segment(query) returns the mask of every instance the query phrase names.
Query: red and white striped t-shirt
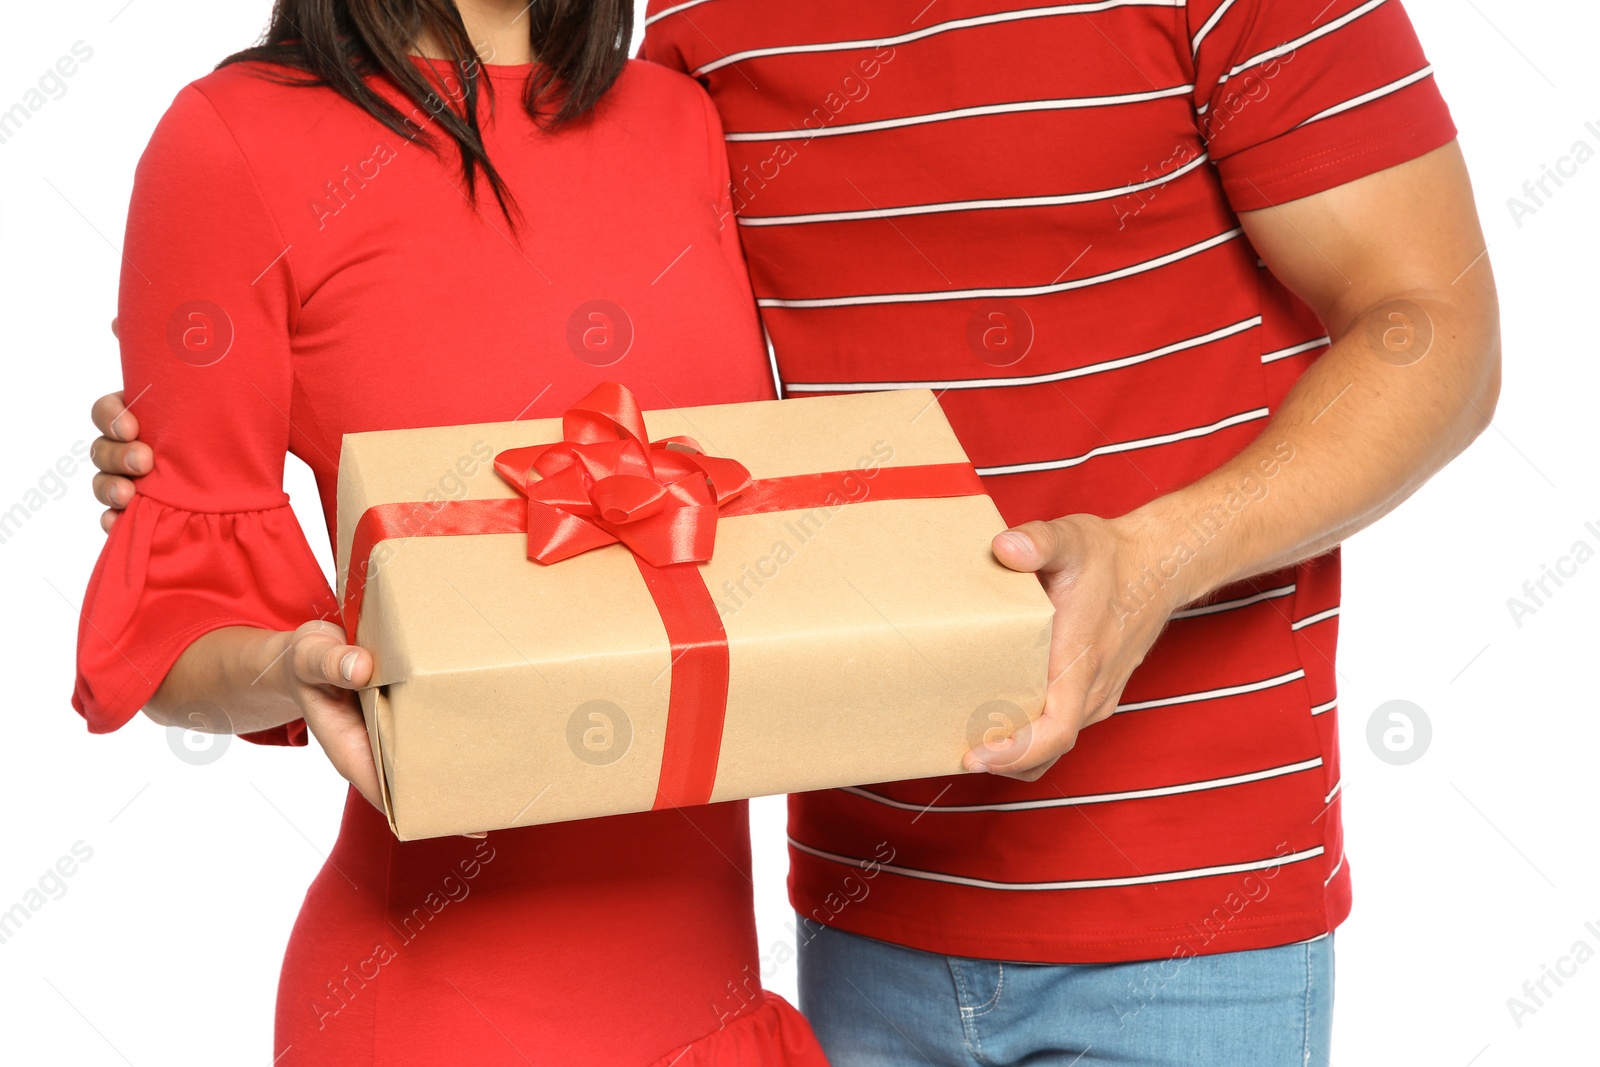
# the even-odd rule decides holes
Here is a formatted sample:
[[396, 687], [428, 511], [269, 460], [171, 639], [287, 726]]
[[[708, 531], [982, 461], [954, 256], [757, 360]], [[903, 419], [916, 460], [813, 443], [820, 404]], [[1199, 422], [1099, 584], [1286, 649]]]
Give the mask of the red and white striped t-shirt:
[[[1112, 0], [1046, 5], [1020, 0], [818, 0], [789, 5], [743, 0], [658, 0], [650, 5], [644, 55], [695, 75], [712, 94], [725, 128], [741, 237], [784, 394], [932, 387], [1008, 522], [1086, 512], [1114, 517], [1212, 471], [1257, 436], [1300, 372], [1326, 348], [1325, 329], [1260, 266], [1235, 214], [1306, 196], [1429, 152], [1456, 134], [1400, 0]], [[1284, 944], [1324, 934], [1347, 915], [1351, 897], [1340, 823], [1335, 671], [1340, 562], [1334, 553], [1231, 587], [1176, 617], [1129, 684], [1116, 717], [1084, 731], [1076, 748], [1035, 784], [978, 774], [817, 793], [791, 798], [791, 897], [798, 912], [858, 933], [946, 954], [1057, 962], [1146, 959]], [[1272, 486], [1266, 476], [1183, 535], [1192, 549]]]

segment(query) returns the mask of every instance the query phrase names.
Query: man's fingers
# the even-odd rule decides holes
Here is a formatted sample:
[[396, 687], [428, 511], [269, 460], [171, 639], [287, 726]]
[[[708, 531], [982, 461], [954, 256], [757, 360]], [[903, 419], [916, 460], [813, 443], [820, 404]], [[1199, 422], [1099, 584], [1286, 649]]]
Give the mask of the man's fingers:
[[1061, 757], [1056, 756], [1037, 766], [1029, 769], [1018, 771], [993, 771], [997, 775], [1024, 782], [1034, 782], [1040, 779], [1058, 762]]
[[1014, 570], [1025, 571], [1059, 570], [1076, 556], [1076, 528], [1064, 523], [1032, 521], [1002, 532], [992, 540], [992, 549], [997, 559], [1004, 565]]
[[95, 499], [113, 510], [120, 510], [126, 507], [134, 494], [133, 483], [126, 478], [102, 473], [96, 474], [92, 480], [92, 489]]
[[109, 533], [116, 521], [120, 511], [115, 509], [108, 509], [101, 514], [100, 523], [103, 532]]
[[110, 474], [140, 476], [149, 472], [153, 465], [153, 451], [147, 444], [138, 441], [122, 442], [103, 436], [92, 441], [90, 448], [90, 459], [97, 469]]
[[342, 630], [332, 623], [320, 622], [301, 627], [292, 650], [296, 675], [307, 684], [358, 690], [370, 682], [373, 666], [372, 655], [363, 648], [346, 643]]
[[119, 321], [117, 317], [113, 317], [110, 324], [111, 333], [120, 341]]
[[130, 441], [138, 437], [137, 421], [124, 405], [124, 395], [120, 390], [100, 397], [91, 407], [91, 417], [95, 426], [102, 434], [115, 440]]
[[[1054, 643], [1044, 709], [1039, 717], [1021, 726], [1006, 740], [974, 747], [963, 759], [968, 770], [988, 771], [1033, 781], [1075, 745], [1078, 734], [1087, 721], [1087, 698], [1099, 665], [1091, 646], [1058, 635]], [[1068, 652], [1073, 648], [1082, 649], [1081, 655]]]
[[1039, 769], [1039, 774], [1074, 745], [1078, 734], [1077, 715], [1053, 715], [1048, 707], [1043, 715], [1019, 728], [1011, 737], [998, 742], [977, 746], [966, 754], [962, 762], [967, 770], [1017, 775]]

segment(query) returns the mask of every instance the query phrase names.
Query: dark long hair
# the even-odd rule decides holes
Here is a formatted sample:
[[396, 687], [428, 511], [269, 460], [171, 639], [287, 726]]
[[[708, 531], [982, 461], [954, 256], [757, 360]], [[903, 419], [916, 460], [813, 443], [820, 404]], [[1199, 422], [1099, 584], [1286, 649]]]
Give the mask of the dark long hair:
[[[275, 0], [269, 25], [259, 44], [226, 58], [219, 66], [258, 60], [301, 73], [288, 79], [296, 84], [325, 85], [369, 114], [390, 130], [437, 153], [442, 146], [429, 129], [430, 122], [455, 143], [470, 196], [476, 197], [480, 171], [508, 220], [513, 222], [514, 204], [484, 147], [478, 116], [482, 72], [480, 60], [453, 0]], [[536, 0], [524, 11], [536, 64], [520, 103], [546, 129], [568, 124], [585, 116], [617, 79], [624, 66], [633, 23], [632, 0]], [[430, 78], [410, 59], [410, 50], [424, 38], [453, 66], [454, 78]], [[404, 113], [365, 80], [381, 72], [430, 117], [425, 122]]]

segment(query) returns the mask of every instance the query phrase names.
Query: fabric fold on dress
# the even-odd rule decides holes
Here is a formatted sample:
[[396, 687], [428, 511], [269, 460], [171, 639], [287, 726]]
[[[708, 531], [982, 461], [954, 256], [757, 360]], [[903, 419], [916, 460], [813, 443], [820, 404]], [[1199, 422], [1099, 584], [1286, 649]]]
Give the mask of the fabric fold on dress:
[[[89, 582], [80, 616], [78, 667], [72, 703], [94, 733], [109, 733], [126, 724], [143, 708], [185, 648], [201, 635], [224, 626], [241, 625], [287, 630], [319, 617], [338, 622], [337, 602], [289, 504], [261, 510], [233, 512], [192, 512], [137, 494], [112, 528]], [[259, 743], [305, 745], [305, 723], [299, 721], [242, 737]]]
[[740, 1015], [718, 1030], [652, 1063], [648, 1067], [828, 1067], [828, 1062], [810, 1028], [798, 1010], [777, 994], [763, 991], [764, 1003]]

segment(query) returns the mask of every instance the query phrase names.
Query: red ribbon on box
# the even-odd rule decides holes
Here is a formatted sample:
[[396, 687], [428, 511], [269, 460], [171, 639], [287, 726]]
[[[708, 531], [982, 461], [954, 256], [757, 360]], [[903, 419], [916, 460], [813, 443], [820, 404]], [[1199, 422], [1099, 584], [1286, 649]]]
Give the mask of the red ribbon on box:
[[870, 499], [927, 499], [982, 495], [983, 487], [969, 462], [877, 468], [870, 476], [853, 469], [757, 480], [736, 460], [704, 455], [695, 441], [682, 436], [650, 442], [636, 398], [622, 385], [604, 382], [563, 414], [563, 441], [513, 449], [495, 455], [495, 470], [522, 495], [513, 499], [388, 503], [367, 508], [354, 530], [343, 610], [346, 633], [355, 638], [373, 548], [386, 539], [526, 532], [528, 559], [547, 565], [617, 542], [629, 549], [663, 621], [671, 646], [671, 672], [666, 737], [654, 808], [707, 804], [714, 788], [728, 693], [729, 653], [726, 633], [697, 565], [712, 558], [718, 518], [854, 503], [849, 480], [871, 477]]

